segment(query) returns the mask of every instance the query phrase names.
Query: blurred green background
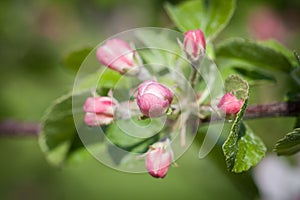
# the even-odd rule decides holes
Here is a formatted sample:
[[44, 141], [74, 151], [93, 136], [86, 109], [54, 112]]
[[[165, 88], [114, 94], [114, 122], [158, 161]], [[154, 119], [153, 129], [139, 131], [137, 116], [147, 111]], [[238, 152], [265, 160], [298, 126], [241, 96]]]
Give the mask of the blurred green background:
[[[118, 0], [76, 0], [72, 1], [46, 0], [2, 0], [0, 4], [0, 60], [1, 64], [0, 73], [0, 120], [12, 119], [24, 121], [39, 121], [46, 109], [53, 100], [71, 89], [75, 74], [62, 66], [62, 59], [72, 50], [87, 46], [95, 46], [103, 40], [112, 35], [125, 30], [137, 27], [155, 26], [172, 28], [172, 24], [163, 9], [164, 0], [130, 0], [126, 1]], [[236, 177], [226, 172], [224, 161], [220, 162], [212, 155], [200, 161], [197, 156], [199, 148], [197, 140], [182, 158], [178, 160], [179, 167], [171, 167], [169, 173], [165, 179], [161, 180], [154, 179], [147, 174], [130, 174], [122, 173], [106, 167], [91, 157], [83, 162], [57, 169], [47, 163], [37, 143], [37, 138], [30, 138], [0, 137], [0, 199], [154, 199], [158, 198], [175, 199], [247, 199], [247, 195], [234, 181]], [[231, 23], [221, 35], [218, 40], [228, 37], [260, 38], [259, 34], [255, 33], [251, 29], [251, 17], [257, 8], [268, 7], [275, 11], [282, 22], [287, 35], [283, 38], [276, 35], [273, 36], [292, 49], [300, 50], [299, 23], [300, 3], [296, 0], [292, 1], [278, 0], [261, 1], [256, 0], [249, 2], [239, 1], [236, 12]], [[272, 137], [260, 134], [270, 149], [277, 139], [290, 130], [293, 122], [291, 119], [268, 119], [258, 122], [254, 121], [250, 123], [257, 132], [272, 131]], [[276, 94], [271, 91], [262, 98], [259, 94], [266, 89], [261, 86], [254, 95], [266, 102], [277, 100]], [[275, 122], [280, 125], [268, 127], [264, 124]], [[268, 90], [277, 86], [269, 85]], [[178, 3], [178, 0], [174, 0], [170, 3]]]

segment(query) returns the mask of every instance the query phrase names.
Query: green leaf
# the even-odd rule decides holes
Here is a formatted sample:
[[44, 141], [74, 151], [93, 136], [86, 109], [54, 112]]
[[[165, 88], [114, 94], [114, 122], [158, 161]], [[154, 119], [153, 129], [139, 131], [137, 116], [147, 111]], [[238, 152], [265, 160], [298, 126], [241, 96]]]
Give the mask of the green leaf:
[[248, 83], [239, 76], [237, 75], [230, 75], [225, 81], [225, 91], [231, 93], [239, 99], [247, 99], [249, 94], [248, 95], [249, 88]]
[[87, 47], [79, 50], [74, 51], [67, 55], [64, 59], [64, 66], [73, 71], [76, 72], [78, 71], [82, 63], [88, 55], [92, 50], [92, 48]]
[[244, 66], [239, 66], [241, 67], [234, 66], [236, 67], [232, 67], [233, 69], [234, 70], [245, 78], [246, 78], [247, 81], [254, 81], [256, 83], [258, 81], [267, 81], [276, 82], [276, 78], [274, 76], [259, 70], [256, 70], [250, 69]]
[[[70, 93], [63, 96], [54, 101], [47, 111], [43, 117], [42, 124], [42, 128], [39, 134], [39, 144], [47, 159], [50, 163], [57, 166], [61, 165], [65, 162], [71, 157], [82, 150], [84, 146], [81, 141], [78, 135], [77, 130], [75, 126], [73, 117], [77, 115], [83, 115], [82, 103], [78, 101], [76, 102], [72, 102], [72, 97], [79, 98], [85, 98], [87, 91], [79, 94], [74, 94]], [[98, 131], [92, 128], [87, 127], [83, 122], [82, 118], [82, 125], [81, 130], [91, 135], [88, 143], [92, 144], [95, 141], [100, 141], [93, 138], [99, 135], [94, 134]], [[76, 112], [73, 116], [72, 106]]]
[[234, 121], [229, 134], [228, 137], [224, 143], [222, 147], [223, 152], [225, 156], [227, 166], [228, 170], [232, 170], [234, 166], [237, 153], [238, 149], [238, 141], [241, 137], [240, 132], [241, 134], [240, 128], [242, 121], [243, 116], [247, 106], [247, 102], [248, 100], [246, 99], [241, 109], [238, 113]]
[[149, 145], [159, 140], [159, 134], [157, 134], [162, 124], [159, 120], [153, 121], [154, 119], [137, 120], [137, 118], [133, 118], [128, 120], [120, 120], [115, 123], [110, 125], [106, 133], [107, 138], [115, 145], [116, 145], [124, 150], [132, 152], [143, 153], [148, 149]]
[[243, 115], [244, 111], [241, 111], [236, 118], [233, 124], [232, 128], [228, 137], [222, 147], [226, 159], [226, 163], [228, 170], [233, 172], [238, 173], [249, 170], [251, 167], [256, 165], [264, 156], [266, 151], [266, 147], [259, 137], [257, 137], [247, 125], [242, 122], [241, 116]]
[[75, 87], [77, 91], [81, 92], [82, 91], [90, 90], [92, 88], [103, 89], [106, 88], [110, 89], [111, 88], [115, 89], [119, 88], [128, 89], [134, 80], [132, 79], [134, 78], [128, 79], [126, 78], [113, 70], [102, 67], [100, 70], [93, 73], [87, 75], [79, 81], [77, 82]]
[[165, 70], [167, 66], [174, 66], [177, 58], [181, 56], [182, 51], [177, 41], [178, 37], [181, 36], [178, 32], [172, 31], [166, 31], [164, 30], [160, 32], [152, 30], [144, 29], [140, 29], [135, 32], [135, 34], [142, 43], [144, 48], [140, 49], [138, 52], [147, 63], [150, 64], [153, 71], [157, 72], [161, 70]]
[[193, 1], [186, 1], [176, 6], [172, 5], [168, 2], [165, 6], [166, 11], [172, 20], [179, 29], [180, 31], [185, 32], [189, 30], [201, 29], [204, 33], [207, 39], [212, 39], [216, 37], [226, 26], [230, 20], [234, 12], [235, 8], [235, 0], [221, 1], [223, 0], [213, 0], [209, 1], [205, 0], [195, 0]]
[[286, 135], [286, 136], [279, 140], [277, 142], [275, 146], [274, 150], [279, 156], [282, 155], [291, 155], [296, 153], [300, 151], [300, 128], [296, 128], [291, 132]]
[[265, 46], [271, 48], [279, 53], [283, 54], [291, 64], [293, 66], [298, 66], [298, 63], [295, 57], [293, 52], [288, 49], [276, 41], [274, 40], [267, 40], [269, 41], [264, 41], [259, 43]]
[[65, 161], [66, 158], [72, 145], [72, 141], [76, 139], [75, 137], [77, 134], [74, 124], [72, 113], [72, 102], [71, 93], [56, 100], [48, 110], [44, 117], [42, 125], [42, 129], [39, 135], [39, 143], [49, 162], [55, 165], [58, 165]]
[[224, 143], [222, 147], [225, 157], [228, 170], [234, 172], [239, 173], [247, 170], [251, 167], [255, 165], [263, 158], [265, 154], [266, 148], [262, 141], [258, 137], [254, 135], [250, 128], [242, 121], [248, 102], [248, 92], [249, 88], [248, 83], [239, 77], [240, 76], [232, 75], [225, 80], [225, 88], [226, 92], [235, 93], [235, 96], [240, 99], [245, 99], [240, 111], [237, 114], [234, 121], [232, 126], [228, 137]]
[[238, 61], [261, 69], [270, 70], [278, 70], [282, 72], [289, 73], [294, 68], [290, 62], [284, 54], [273, 49], [273, 48], [251, 41], [243, 39], [230, 39], [220, 44], [216, 48], [216, 52], [217, 62], [222, 61], [219, 59], [228, 59]]

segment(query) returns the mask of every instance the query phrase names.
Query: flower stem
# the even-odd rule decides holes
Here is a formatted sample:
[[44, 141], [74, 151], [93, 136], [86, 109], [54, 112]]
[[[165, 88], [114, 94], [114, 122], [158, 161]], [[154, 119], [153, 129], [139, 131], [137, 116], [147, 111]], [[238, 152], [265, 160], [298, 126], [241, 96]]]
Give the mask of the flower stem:
[[193, 67], [192, 70], [193, 70], [191, 75], [190, 78], [190, 83], [192, 88], [195, 89], [196, 86], [199, 78], [199, 74], [197, 69]]

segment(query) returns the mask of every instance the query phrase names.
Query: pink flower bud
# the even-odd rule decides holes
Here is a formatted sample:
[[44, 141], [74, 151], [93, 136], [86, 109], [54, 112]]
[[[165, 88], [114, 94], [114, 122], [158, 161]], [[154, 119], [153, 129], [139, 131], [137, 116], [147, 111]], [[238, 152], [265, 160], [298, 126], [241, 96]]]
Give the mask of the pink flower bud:
[[116, 100], [113, 99], [109, 97], [89, 97], [85, 102], [84, 106], [83, 107], [84, 111], [86, 112], [84, 120], [87, 125], [92, 126], [96, 126], [107, 125], [111, 123], [113, 121], [115, 109], [117, 104]]
[[109, 40], [104, 45], [99, 47], [97, 50], [96, 55], [99, 62], [108, 67], [122, 74], [129, 72], [127, 73], [134, 75], [138, 73], [140, 64], [137, 53], [129, 46], [129, 44], [122, 40], [117, 38]]
[[188, 31], [185, 33], [184, 42], [184, 51], [186, 54], [188, 59], [193, 63], [198, 62], [205, 53], [206, 47], [206, 43], [203, 32], [199, 29], [197, 30], [192, 30]]
[[169, 140], [168, 140], [164, 142], [158, 142], [150, 146], [149, 150], [146, 155], [146, 168], [150, 175], [156, 178], [164, 178], [166, 175], [173, 158], [173, 153], [169, 143]]
[[219, 108], [225, 112], [227, 114], [235, 114], [239, 112], [243, 104], [243, 100], [238, 100], [235, 96], [228, 92], [222, 97], [218, 105], [218, 109]]
[[137, 103], [141, 112], [142, 112], [144, 116], [151, 117], [158, 117], [164, 115], [167, 111], [173, 99], [173, 95], [171, 91], [168, 88], [161, 84], [155, 81], [146, 81], [144, 82], [138, 86]]
[[85, 115], [84, 122], [89, 126], [99, 126], [106, 125], [110, 124], [113, 120], [114, 119], [112, 115], [105, 115], [94, 113], [86, 113]]

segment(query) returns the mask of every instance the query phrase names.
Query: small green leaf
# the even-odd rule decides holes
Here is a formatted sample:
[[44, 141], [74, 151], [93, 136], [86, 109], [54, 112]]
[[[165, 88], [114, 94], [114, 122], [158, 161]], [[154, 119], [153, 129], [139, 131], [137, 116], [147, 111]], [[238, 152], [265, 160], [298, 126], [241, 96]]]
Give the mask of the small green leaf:
[[289, 61], [290, 62], [292, 66], [297, 66], [298, 64], [296, 59], [292, 51], [291, 51], [276, 41], [274, 40], [267, 40], [269, 41], [264, 41], [259, 43], [267, 47], [271, 48], [279, 53], [283, 54]]
[[235, 66], [237, 67], [232, 67], [233, 69], [234, 70], [245, 78], [246, 78], [247, 81], [255, 81], [253, 82], [260, 81], [267, 81], [276, 82], [276, 78], [273, 76], [269, 74], [259, 70], [256, 70], [250, 69], [246, 67], [239, 67]]
[[87, 47], [79, 50], [77, 50], [72, 52], [64, 58], [64, 66], [65, 66], [69, 69], [70, 69], [75, 72], [77, 72], [79, 69], [82, 63], [88, 55], [92, 50], [92, 48]]
[[226, 26], [230, 20], [234, 12], [235, 8], [235, 0], [221, 1], [223, 0], [213, 0], [209, 1], [205, 0], [195, 0], [191, 1], [186, 1], [176, 6], [174, 6], [169, 3], [165, 4], [165, 8], [168, 14], [177, 27], [183, 32], [190, 30], [201, 29], [204, 33], [207, 39], [212, 39], [216, 37]]
[[[99, 81], [98, 83], [99, 87], [114, 88], [119, 81], [120, 81], [122, 77], [123, 76], [118, 73], [110, 69], [107, 69], [101, 73], [99, 73], [98, 77]], [[119, 88], [121, 86], [127, 87], [129, 83], [128, 82], [127, 80], [123, 78], [122, 80], [122, 84], [120, 83], [118, 84]]]
[[[84, 147], [78, 135], [74, 122], [72, 109], [76, 110], [76, 114], [75, 112], [74, 115], [83, 115], [82, 102], [72, 102], [72, 97], [77, 98], [85, 98], [86, 94], [91, 92], [90, 91], [86, 92], [83, 92], [79, 94], [74, 94], [70, 93], [63, 96], [54, 101], [47, 111], [43, 117], [42, 124], [42, 128], [39, 134], [39, 144], [47, 159], [50, 163], [57, 166], [61, 165], [71, 157], [75, 155], [80, 150]], [[82, 118], [82, 125], [81, 130], [91, 135], [89, 143], [93, 143], [100, 140], [94, 140], [92, 136], [96, 135], [97, 130], [92, 128], [87, 127], [83, 122]]]
[[284, 54], [270, 47], [251, 41], [243, 39], [230, 39], [220, 44], [216, 48], [216, 52], [217, 62], [222, 61], [219, 59], [225, 59], [236, 60], [250, 65], [261, 69], [272, 70], [278, 70], [282, 72], [289, 73], [294, 68], [290, 62]]
[[[135, 34], [143, 44], [143, 46], [148, 48], [141, 48], [138, 52], [146, 62], [152, 64], [151, 67], [154, 72], [157, 72], [161, 70], [165, 70], [167, 66], [174, 66], [177, 58], [181, 55], [182, 51], [176, 39], [181, 36], [178, 32], [172, 31], [155, 31], [156, 29], [151, 30], [145, 29], [139, 29], [141, 30], [136, 30]], [[167, 51], [166, 49], [167, 46]]]
[[225, 156], [227, 168], [231, 171], [233, 169], [235, 162], [237, 153], [239, 148], [238, 146], [238, 142], [242, 135], [241, 136], [242, 133], [240, 129], [242, 121], [243, 116], [247, 106], [247, 102], [248, 100], [246, 99], [241, 109], [238, 113], [234, 121], [232, 126], [228, 137], [224, 143], [222, 147], [223, 152]]
[[95, 72], [91, 74], [86, 75], [86, 76], [76, 83], [76, 91], [82, 91], [91, 90], [91, 88], [104, 89], [102, 88], [110, 89], [110, 88], [114, 89], [121, 88], [126, 89], [130, 88], [130, 83], [131, 85], [134, 80], [132, 79], [134, 78], [128, 79], [116, 72], [112, 70], [107, 68], [101, 67], [100, 70]]
[[259, 137], [257, 137], [247, 125], [242, 122], [242, 117], [246, 108], [247, 101], [245, 102], [241, 110], [238, 114], [233, 124], [229, 135], [227, 139], [224, 143], [222, 147], [226, 159], [226, 163], [228, 170], [233, 172], [238, 173], [249, 170], [251, 167], [256, 165], [264, 156], [266, 151], [266, 147]]
[[[232, 169], [232, 171], [238, 173], [249, 170], [251, 166], [255, 166], [264, 156], [266, 151], [266, 148], [264, 144], [260, 138], [255, 135], [249, 127], [245, 125], [245, 128], [243, 128], [239, 129], [246, 131], [239, 134], [243, 136], [241, 137], [238, 142], [238, 150], [236, 156], [234, 165]], [[241, 124], [241, 128], [244, 125], [242, 124]]]
[[74, 124], [72, 113], [72, 102], [71, 93], [56, 100], [48, 110], [48, 112], [44, 115], [44, 119], [42, 125], [42, 129], [39, 135], [39, 143], [42, 150], [46, 155], [49, 162], [55, 165], [59, 165], [65, 161], [73, 142], [76, 138], [77, 133]]
[[239, 76], [237, 75], [230, 75], [225, 81], [225, 91], [228, 92], [232, 93], [234, 95], [239, 99], [244, 99], [244, 100], [248, 98], [248, 92], [249, 88], [248, 83]]
[[300, 151], [300, 128], [296, 128], [291, 132], [286, 135], [286, 136], [279, 140], [277, 142], [275, 146], [274, 151], [277, 152], [277, 155], [291, 155], [296, 153]]
[[232, 126], [228, 137], [224, 143], [222, 147], [225, 157], [228, 170], [234, 172], [239, 173], [247, 170], [251, 167], [255, 165], [263, 158], [265, 154], [266, 148], [263, 143], [258, 137], [254, 135], [250, 128], [242, 121], [248, 102], [248, 92], [249, 88], [248, 83], [239, 77], [240, 76], [232, 75], [225, 80], [225, 88], [226, 92], [232, 92], [240, 99], [245, 99], [240, 111], [237, 114], [234, 121]]
[[[130, 120], [120, 120], [109, 126], [108, 130], [106, 131], [106, 135], [109, 140], [115, 145], [127, 151], [141, 153], [147, 151], [148, 147], [153, 143], [159, 139], [159, 134], [157, 134], [161, 125], [159, 120], [154, 122], [150, 119], [141, 120], [134, 119]], [[148, 122], [150, 124], [148, 127]]]

